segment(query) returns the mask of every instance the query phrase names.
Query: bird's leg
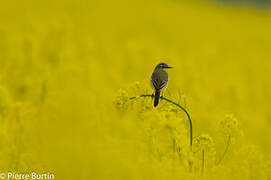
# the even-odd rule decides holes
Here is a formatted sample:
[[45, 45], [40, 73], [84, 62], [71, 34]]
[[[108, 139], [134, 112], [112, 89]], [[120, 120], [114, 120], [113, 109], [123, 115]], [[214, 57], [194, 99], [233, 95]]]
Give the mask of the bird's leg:
[[155, 95], [152, 93], [151, 98], [153, 99]]

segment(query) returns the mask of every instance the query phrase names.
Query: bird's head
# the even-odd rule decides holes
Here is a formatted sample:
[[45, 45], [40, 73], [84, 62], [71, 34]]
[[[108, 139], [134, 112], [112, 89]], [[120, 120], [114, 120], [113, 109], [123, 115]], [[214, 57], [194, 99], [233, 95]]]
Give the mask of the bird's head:
[[169, 66], [165, 63], [160, 63], [154, 68], [157, 69], [164, 69], [173, 68]]

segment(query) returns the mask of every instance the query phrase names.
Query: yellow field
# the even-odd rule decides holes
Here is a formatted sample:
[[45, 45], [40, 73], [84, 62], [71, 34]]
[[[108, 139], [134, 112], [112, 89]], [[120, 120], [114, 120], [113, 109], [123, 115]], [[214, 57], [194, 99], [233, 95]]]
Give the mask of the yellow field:
[[[56, 179], [100, 180], [199, 179], [235, 179], [250, 180], [271, 179], [270, 143], [271, 129], [271, 83], [270, 79], [271, 59], [271, 11], [267, 9], [256, 9], [249, 7], [234, 7], [197, 1], [167, 0], [108, 1], [100, 0], [56, 1], [50, 0], [42, 1], [30, 0], [18, 1], [1, 1], [0, 13], [0, 173], [12, 172], [17, 173], [53, 173]], [[158, 108], [153, 108], [153, 100], [148, 97], [129, 100], [129, 97], [153, 93], [149, 80], [154, 67], [158, 62], [166, 62], [175, 68], [168, 71], [170, 78], [169, 85], [163, 95], [185, 107], [191, 116], [193, 123], [193, 146], [191, 151], [189, 144], [189, 126], [187, 117], [180, 109], [161, 99]]]

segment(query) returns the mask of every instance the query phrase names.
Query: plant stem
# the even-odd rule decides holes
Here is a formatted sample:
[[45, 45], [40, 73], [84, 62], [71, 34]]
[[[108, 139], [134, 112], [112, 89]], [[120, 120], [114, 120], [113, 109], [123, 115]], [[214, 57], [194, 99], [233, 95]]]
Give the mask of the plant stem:
[[[177, 103], [169, 99], [162, 96], [161, 95], [160, 99], [164, 100], [180, 108], [187, 116], [189, 121], [190, 131], [190, 148], [192, 152], [193, 135], [192, 121], [190, 116], [186, 109]], [[146, 94], [141, 95], [136, 97], [133, 97], [129, 98], [130, 100], [135, 99], [138, 97], [154, 97], [154, 95]]]
[[187, 116], [189, 121], [190, 133], [190, 146], [192, 151], [193, 134], [192, 127], [192, 122], [191, 118], [189, 114], [186, 110], [185, 108], [184, 108], [180, 105], [176, 103], [171, 100], [164, 97], [161, 97], [161, 99], [165, 100], [177, 106], [184, 111]]
[[226, 147], [224, 152], [216, 164], [217, 165], [219, 165], [221, 163], [225, 156], [228, 151], [230, 144], [231, 140], [231, 136], [229, 134], [227, 141]]
[[205, 164], [204, 159], [205, 161], [205, 153], [203, 148], [202, 153], [202, 162], [201, 173], [202, 177], [204, 174], [204, 170]]

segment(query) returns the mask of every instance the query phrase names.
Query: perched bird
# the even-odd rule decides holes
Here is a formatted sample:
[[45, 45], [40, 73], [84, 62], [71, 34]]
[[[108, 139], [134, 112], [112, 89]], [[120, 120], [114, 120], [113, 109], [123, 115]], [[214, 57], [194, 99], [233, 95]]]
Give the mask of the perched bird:
[[159, 63], [155, 68], [151, 76], [151, 83], [155, 91], [154, 107], [156, 107], [157, 106], [159, 102], [160, 94], [162, 91], [167, 85], [169, 80], [168, 75], [168, 73], [164, 70], [173, 67], [169, 67], [166, 63]]

